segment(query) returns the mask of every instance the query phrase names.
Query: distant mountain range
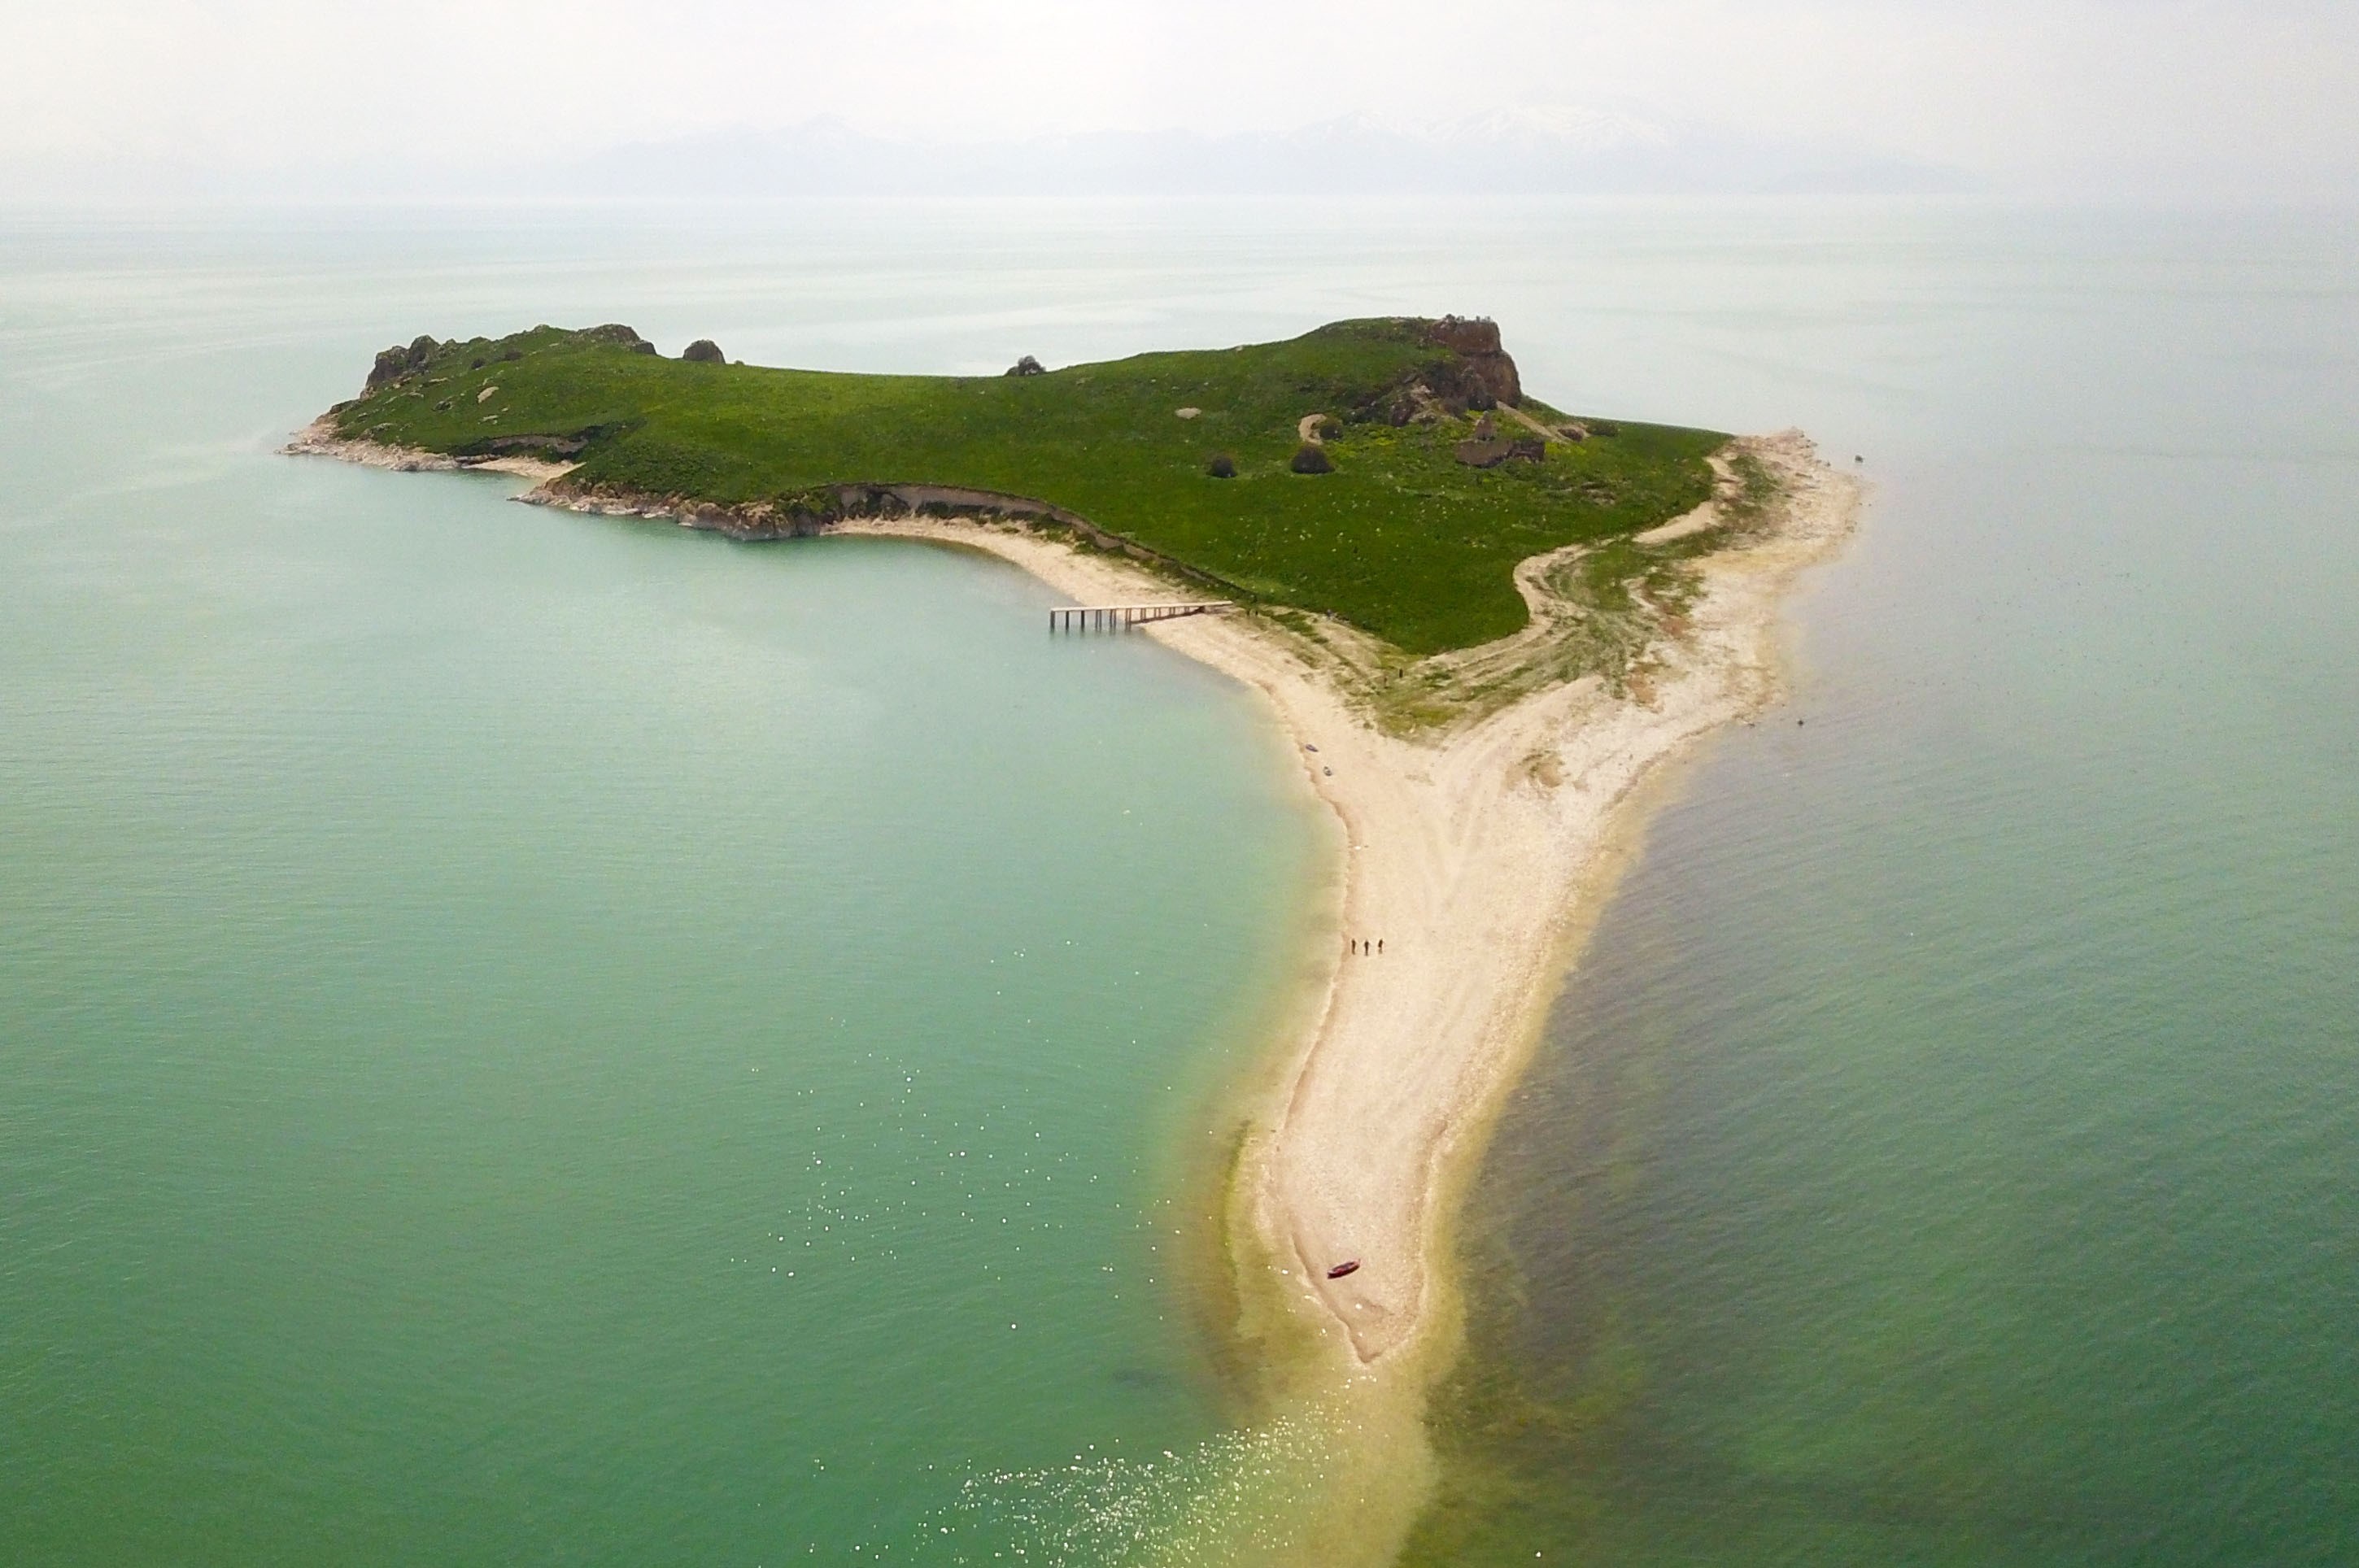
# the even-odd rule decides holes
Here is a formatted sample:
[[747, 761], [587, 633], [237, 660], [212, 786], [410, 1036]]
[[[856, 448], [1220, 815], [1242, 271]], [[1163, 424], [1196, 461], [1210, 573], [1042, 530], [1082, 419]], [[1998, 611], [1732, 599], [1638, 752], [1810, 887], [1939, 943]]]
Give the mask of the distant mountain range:
[[548, 193], [588, 196], [892, 194], [1079, 194], [1948, 192], [1975, 189], [1977, 182], [1955, 168], [1854, 149], [1746, 137], [1614, 110], [1557, 105], [1506, 108], [1431, 123], [1397, 123], [1353, 115], [1277, 134], [1100, 133], [965, 145], [886, 140], [825, 119], [781, 131], [721, 131], [627, 146], [542, 170]]
[[880, 137], [827, 118], [784, 129], [720, 129], [554, 159], [527, 156], [433, 164], [381, 158], [275, 169], [228, 169], [152, 159], [0, 168], [0, 200], [246, 200], [498, 199], [715, 200], [873, 195], [940, 196], [1422, 194], [1937, 193], [1977, 189], [1979, 182], [1959, 169], [1859, 148], [1741, 135], [1647, 111], [1556, 104], [1510, 107], [1423, 123], [1353, 115], [1278, 133], [1108, 132], [969, 143]]

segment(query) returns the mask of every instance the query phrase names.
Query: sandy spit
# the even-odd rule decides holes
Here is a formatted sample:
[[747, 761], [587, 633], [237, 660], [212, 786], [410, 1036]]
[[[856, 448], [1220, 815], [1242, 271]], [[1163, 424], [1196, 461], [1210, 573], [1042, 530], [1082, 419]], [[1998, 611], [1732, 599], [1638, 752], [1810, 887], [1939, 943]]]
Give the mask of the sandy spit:
[[[1152, 625], [1147, 633], [1256, 689], [1293, 743], [1305, 786], [1334, 815], [1344, 847], [1325, 993], [1254, 1152], [1252, 1207], [1297, 1299], [1343, 1336], [1362, 1367], [1398, 1353], [1426, 1327], [1441, 1200], [1460, 1155], [1472, 1153], [1558, 984], [1572, 937], [1586, 925], [1583, 890], [1603, 891], [1596, 862], [1615, 845], [1617, 808], [1655, 766], [1713, 729], [1755, 715], [1781, 691], [1775, 628], [1781, 597], [1797, 572], [1835, 549], [1854, 524], [1859, 486], [1821, 462], [1799, 431], [1743, 443], [1781, 480], [1786, 500], [1764, 538], [1701, 560], [1706, 589], [1681, 636], [1659, 646], [1649, 679], [1616, 697], [1593, 677], [1538, 692], [1472, 726], [1425, 739], [1379, 733], [1301, 642], [1255, 617], [1206, 615]], [[1162, 602], [1191, 596], [1124, 561], [997, 522], [898, 517], [840, 522], [828, 532], [929, 540], [983, 550], [1017, 566], [1082, 603]], [[624, 508], [544, 492], [519, 499], [603, 513]], [[1670, 538], [1709, 521], [1690, 518], [1658, 533]], [[1383, 944], [1376, 957], [1350, 952], [1353, 941]], [[1332, 1281], [1327, 1270], [1347, 1261], [1359, 1268]]]
[[[1629, 852], [1662, 765], [1721, 726], [1749, 719], [1782, 695], [1778, 609], [1798, 574], [1836, 551], [1855, 525], [1862, 487], [1818, 460], [1808, 438], [1794, 431], [1740, 442], [1782, 482], [1783, 500], [1748, 542], [1696, 560], [1705, 586], [1679, 634], [1652, 649], [1647, 676], [1618, 697], [1593, 676], [1539, 690], [1472, 724], [1407, 739], [1377, 730], [1315, 645], [1254, 615], [1201, 615], [1140, 630], [1257, 691], [1291, 742], [1302, 785], [1332, 816], [1342, 846], [1328, 944], [1301, 1037], [1289, 1040], [1234, 1179], [1256, 1235], [1232, 1245], [1240, 1267], [1275, 1268], [1278, 1278], [1238, 1284], [1285, 1300], [1326, 1342], [1327, 1382], [1350, 1402], [1373, 1447], [1406, 1455], [1409, 1466], [1354, 1486], [1343, 1503], [1366, 1562], [1387, 1561], [1424, 1496], [1422, 1391], [1455, 1353], [1456, 1299], [1445, 1277], [1450, 1212], [1576, 950]], [[1162, 602], [1197, 596], [1108, 553], [1084, 552], [1008, 522], [906, 517], [842, 521], [827, 532], [919, 539], [986, 551], [1083, 603]], [[286, 449], [400, 469], [456, 468], [451, 460], [337, 439], [316, 426]], [[516, 499], [586, 512], [668, 517], [687, 526], [712, 525], [691, 509], [572, 497], [543, 488]], [[510, 460], [478, 465], [547, 481], [565, 467]], [[1667, 540], [1711, 524], [1693, 514], [1655, 532]], [[1383, 943], [1380, 956], [1352, 951], [1358, 942]]]
[[[1295, 746], [1305, 784], [1336, 816], [1345, 844], [1327, 991], [1257, 1149], [1253, 1208], [1298, 1297], [1339, 1329], [1364, 1367], [1404, 1350], [1427, 1325], [1441, 1202], [1461, 1156], [1472, 1154], [1557, 988], [1571, 939], [1587, 923], [1582, 891], [1600, 887], [1593, 862], [1616, 844], [1616, 809], [1653, 768], [1716, 728], [1754, 716], [1780, 695], [1777, 608], [1795, 574], [1832, 552], [1854, 525], [1858, 485], [1817, 460], [1806, 438], [1792, 433], [1746, 442], [1786, 484], [1784, 513], [1766, 540], [1701, 559], [1706, 587], [1682, 637], [1661, 646], [1650, 691], [1617, 698], [1593, 677], [1535, 694], [1467, 729], [1423, 741], [1378, 733], [1290, 639], [1249, 617], [1202, 616], [1157, 625], [1146, 633], [1261, 692]], [[847, 523], [832, 531], [934, 539], [980, 548], [1014, 563], [1082, 602], [1139, 602], [1188, 597], [1122, 563], [1011, 529], [915, 518]], [[1349, 954], [1352, 941], [1382, 942], [1380, 957]], [[1360, 1268], [1332, 1281], [1326, 1271], [1349, 1260]]]

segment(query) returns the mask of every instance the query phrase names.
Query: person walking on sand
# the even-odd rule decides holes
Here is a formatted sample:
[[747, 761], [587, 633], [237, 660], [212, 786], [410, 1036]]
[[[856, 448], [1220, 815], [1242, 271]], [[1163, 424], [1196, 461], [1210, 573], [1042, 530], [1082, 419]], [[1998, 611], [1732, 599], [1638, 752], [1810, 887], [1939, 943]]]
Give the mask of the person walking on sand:
[[1383, 939], [1377, 939], [1376, 950], [1379, 955], [1383, 952], [1384, 945]]

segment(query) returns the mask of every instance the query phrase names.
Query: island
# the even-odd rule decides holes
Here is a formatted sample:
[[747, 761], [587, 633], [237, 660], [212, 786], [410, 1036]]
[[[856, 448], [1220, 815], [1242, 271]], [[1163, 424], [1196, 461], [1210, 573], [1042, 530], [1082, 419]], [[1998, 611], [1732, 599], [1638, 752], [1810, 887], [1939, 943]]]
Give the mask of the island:
[[360, 396], [326, 413], [287, 449], [399, 469], [496, 469], [534, 481], [517, 500], [769, 541], [839, 532], [900, 535], [988, 550], [1087, 604], [1218, 605], [1222, 612], [1158, 620], [1135, 629], [1234, 676], [1264, 696], [1333, 838], [1322, 907], [1266, 1071], [1223, 1139], [1209, 1297], [1235, 1365], [1266, 1405], [1317, 1405], [1361, 1456], [1334, 1469], [1353, 1559], [1385, 1560], [1414, 1519], [1430, 1468], [1421, 1420], [1427, 1390], [1457, 1350], [1451, 1218], [1487, 1130], [1639, 832], [1669, 760], [1720, 726], [1753, 719], [1782, 692], [1777, 609], [1797, 573], [1830, 554], [1853, 529], [1861, 490], [1795, 433], [1749, 438], [1563, 412], [1529, 395], [1494, 321], [1445, 316], [1339, 321], [1287, 341], [1049, 368], [1027, 356], [992, 376], [873, 375], [734, 363], [709, 340], [671, 359], [626, 326], [414, 342], [381, 352]]

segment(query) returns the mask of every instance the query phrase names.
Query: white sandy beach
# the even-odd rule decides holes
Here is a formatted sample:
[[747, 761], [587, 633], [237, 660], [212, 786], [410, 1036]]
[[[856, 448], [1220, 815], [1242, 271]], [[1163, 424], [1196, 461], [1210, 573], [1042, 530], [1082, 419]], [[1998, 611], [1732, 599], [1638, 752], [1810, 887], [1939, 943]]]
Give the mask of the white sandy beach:
[[[1771, 537], [1701, 560], [1708, 589], [1683, 637], [1661, 646], [1649, 699], [1613, 697], [1594, 677], [1537, 693], [1465, 729], [1415, 741], [1378, 733], [1289, 639], [1248, 618], [1203, 616], [1158, 624], [1145, 632], [1260, 691], [1294, 744], [1305, 784], [1338, 818], [1345, 847], [1327, 990], [1249, 1172], [1259, 1225], [1295, 1289], [1342, 1330], [1363, 1365], [1399, 1352], [1427, 1325], [1442, 1196], [1508, 1084], [1561, 977], [1571, 938], [1586, 926], [1626, 827], [1616, 810], [1651, 769], [1712, 730], [1756, 713], [1779, 694], [1777, 612], [1795, 573], [1828, 554], [1852, 529], [1859, 491], [1793, 434], [1748, 443], [1786, 483], [1788, 500]], [[987, 549], [1086, 603], [1173, 599], [1172, 589], [1103, 554], [1082, 554], [1013, 527], [899, 518], [842, 524], [834, 531], [935, 539]], [[1352, 939], [1381, 940], [1382, 956], [1346, 956]], [[1349, 1260], [1360, 1269], [1332, 1281], [1325, 1271]]]

